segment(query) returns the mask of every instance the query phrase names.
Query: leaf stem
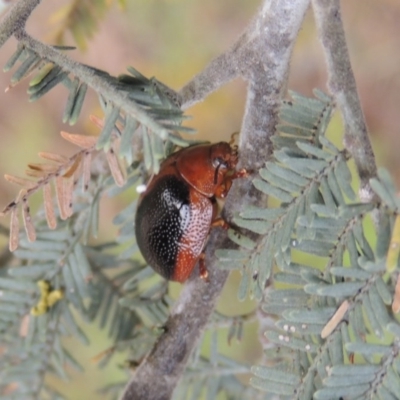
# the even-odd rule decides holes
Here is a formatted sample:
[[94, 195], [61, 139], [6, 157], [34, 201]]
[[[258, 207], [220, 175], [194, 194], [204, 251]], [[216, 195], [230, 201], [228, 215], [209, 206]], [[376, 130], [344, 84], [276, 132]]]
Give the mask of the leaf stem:
[[118, 108], [123, 111], [128, 115], [132, 117], [152, 131], [165, 139], [168, 134], [166, 129], [162, 127], [144, 111], [130, 98], [128, 93], [117, 89], [107, 78], [107, 76], [100, 76], [95, 69], [75, 61], [71, 59], [61, 52], [53, 47], [46, 45], [32, 37], [24, 31], [17, 31], [15, 36], [22, 44], [42, 58], [59, 65], [63, 70], [74, 75], [94, 90], [99, 95], [107, 101], [111, 102]]

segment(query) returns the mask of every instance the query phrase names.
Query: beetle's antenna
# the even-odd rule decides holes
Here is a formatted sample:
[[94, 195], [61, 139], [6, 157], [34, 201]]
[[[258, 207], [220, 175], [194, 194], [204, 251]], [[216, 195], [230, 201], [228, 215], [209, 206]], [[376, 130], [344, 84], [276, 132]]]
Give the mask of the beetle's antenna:
[[235, 143], [236, 142], [236, 138], [239, 134], [239, 132], [237, 131], [235, 132], [233, 132], [231, 136], [231, 140], [229, 141], [229, 145], [232, 147]]

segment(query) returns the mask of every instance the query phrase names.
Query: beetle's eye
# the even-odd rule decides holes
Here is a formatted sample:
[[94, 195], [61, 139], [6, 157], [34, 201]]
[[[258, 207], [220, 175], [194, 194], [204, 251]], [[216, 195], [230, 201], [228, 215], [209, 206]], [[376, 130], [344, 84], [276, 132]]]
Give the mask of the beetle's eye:
[[222, 168], [225, 169], [227, 168], [227, 164], [222, 158], [218, 157], [217, 157], [215, 158], [214, 158], [212, 163], [214, 168], [218, 169]]
[[215, 168], [214, 180], [214, 184], [217, 184], [219, 170], [222, 169], [224, 170], [227, 169], [227, 164], [222, 158], [218, 157], [217, 157], [215, 158], [214, 158], [212, 163], [214, 168]]

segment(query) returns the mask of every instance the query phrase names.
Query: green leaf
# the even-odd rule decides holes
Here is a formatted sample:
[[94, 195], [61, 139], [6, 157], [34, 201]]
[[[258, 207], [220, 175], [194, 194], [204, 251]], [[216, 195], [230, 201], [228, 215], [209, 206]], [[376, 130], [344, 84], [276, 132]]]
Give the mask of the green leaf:
[[67, 78], [69, 73], [65, 71], [62, 71], [52, 79], [48, 81], [44, 79], [41, 83], [36, 86], [31, 87], [28, 91], [30, 95], [29, 97], [29, 101], [34, 101], [38, 99], [47, 93], [56, 86]]
[[280, 384], [281, 383], [272, 383], [269, 381], [265, 381], [262, 379], [256, 377], [252, 377], [251, 379], [250, 377], [250, 384], [256, 388], [260, 390], [265, 391], [269, 393], [273, 393], [278, 395], [287, 396], [292, 396], [294, 393], [294, 388]]
[[14, 253], [16, 257], [23, 259], [28, 259], [38, 261], [53, 261], [57, 260], [61, 257], [62, 253], [54, 251], [43, 251], [39, 252], [30, 250], [19, 249], [14, 252]]
[[267, 162], [266, 165], [267, 170], [271, 172], [273, 174], [287, 181], [302, 187], [307, 185], [309, 181], [294, 171], [291, 170], [283, 167], [273, 162]]
[[370, 388], [369, 384], [360, 384], [360, 385], [344, 387], [324, 388], [316, 391], [314, 395], [314, 400], [329, 400], [343, 398], [349, 398], [353, 399], [357, 398], [366, 392]]
[[119, 152], [120, 157], [124, 157], [129, 165], [133, 162], [133, 151], [132, 153], [133, 145], [132, 140], [138, 126], [138, 122], [132, 118], [128, 116], [126, 116], [124, 128], [121, 135], [121, 140]]
[[341, 189], [338, 183], [335, 175], [333, 170], [330, 170], [327, 175], [327, 182], [332, 193], [335, 199], [337, 204], [342, 205], [340, 204], [345, 204], [345, 201], [343, 197]]
[[342, 377], [346, 378], [349, 377], [363, 376], [364, 375], [368, 377], [372, 375], [376, 375], [380, 371], [380, 366], [368, 364], [369, 365], [346, 364], [348, 365], [335, 365], [331, 367], [331, 376]]
[[228, 233], [228, 237], [235, 243], [244, 248], [248, 250], [252, 250], [255, 248], [256, 244], [254, 241], [235, 230], [229, 228]]
[[218, 258], [220, 261], [224, 261], [239, 260], [244, 261], [248, 259], [248, 253], [244, 251], [239, 250], [227, 249], [217, 249], [215, 254]]
[[280, 320], [276, 322], [276, 326], [283, 330], [293, 333], [297, 333], [301, 335], [320, 335], [323, 328], [324, 328], [324, 324], [314, 324], [296, 323], [292, 322], [288, 323], [288, 322], [284, 320]]
[[238, 226], [239, 228], [243, 228], [249, 230], [258, 234], [265, 234], [271, 230], [272, 224], [266, 221], [255, 220], [251, 219], [246, 219], [238, 217], [234, 217], [233, 220], [234, 224]]
[[342, 160], [340, 160], [336, 165], [334, 172], [338, 183], [340, 187], [343, 192], [348, 198], [349, 200], [354, 201], [355, 201], [356, 197], [356, 195], [351, 185], [351, 173], [349, 169], [346, 161]]
[[273, 382], [279, 382], [285, 385], [289, 385], [296, 386], [298, 385], [300, 380], [298, 376], [287, 371], [283, 371], [269, 367], [253, 366], [250, 371], [256, 376]]
[[387, 325], [393, 321], [391, 317], [390, 317], [386, 307], [375, 286], [374, 284], [373, 286], [371, 286], [368, 293], [371, 304], [372, 306], [373, 304], [374, 313], [379, 323], [383, 329], [385, 329]]
[[104, 125], [97, 142], [96, 147], [98, 149], [103, 149], [107, 152], [110, 148], [111, 137], [120, 114], [120, 109], [110, 104], [106, 113]]
[[258, 178], [253, 179], [253, 185], [259, 190], [264, 193], [268, 195], [270, 195], [284, 202], [289, 202], [292, 200], [292, 196], [287, 192], [281, 189], [271, 185], [266, 182], [265, 181]]
[[345, 346], [346, 350], [350, 352], [367, 355], [373, 355], [380, 354], [384, 355], [389, 354], [391, 350], [391, 346], [377, 344], [365, 343], [356, 342], [352, 343], [346, 343]]
[[344, 278], [350, 278], [358, 280], [362, 280], [364, 281], [370, 278], [371, 277], [371, 273], [365, 271], [360, 269], [345, 267], [333, 267], [330, 269], [330, 273], [335, 276], [338, 276]]
[[3, 72], [7, 72], [13, 68], [17, 61], [19, 61], [23, 56], [23, 55], [26, 51], [23, 45], [20, 44], [22, 43], [19, 43], [16, 50], [12, 55], [3, 68]]
[[297, 146], [308, 155], [310, 155], [323, 160], [328, 161], [332, 160], [333, 156], [331, 153], [329, 153], [322, 149], [311, 144], [298, 141], [299, 142], [296, 142]]
[[288, 181], [272, 173], [267, 169], [260, 169], [259, 172], [260, 176], [266, 181], [271, 184], [289, 193], [300, 193], [302, 188], [298, 185], [294, 183]]
[[327, 257], [331, 254], [330, 253], [333, 248], [333, 244], [328, 242], [324, 242], [315, 240], [303, 240], [294, 246], [293, 247], [297, 250], [316, 255], [322, 257]]
[[380, 217], [380, 222], [378, 228], [377, 236], [377, 240], [375, 254], [378, 259], [385, 259], [390, 244], [392, 231], [391, 223], [390, 218], [387, 214], [382, 214]]
[[326, 176], [321, 177], [320, 187], [320, 191], [322, 195], [324, 203], [325, 203], [327, 207], [333, 209], [337, 207], [337, 204], [333, 195]]
[[282, 334], [275, 331], [268, 331], [264, 334], [270, 341], [277, 344], [281, 346], [283, 345], [293, 350], [297, 350], [302, 351], [309, 353], [316, 353], [319, 347], [313, 343], [287, 335]]
[[86, 95], [88, 86], [85, 83], [81, 83], [79, 87], [75, 97], [74, 97], [71, 111], [68, 120], [69, 125], [74, 125], [77, 121], [79, 117]]
[[341, 282], [343, 283], [338, 283], [331, 285], [323, 285], [307, 284], [304, 288], [305, 291], [310, 294], [316, 294], [322, 296], [326, 296], [338, 298], [343, 297], [347, 297], [356, 295], [359, 290], [364, 286], [364, 282]]
[[35, 281], [42, 279], [48, 273], [54, 269], [54, 264], [48, 263], [43, 264], [23, 266], [9, 269], [8, 272], [9, 275], [16, 278], [22, 278], [29, 279]]
[[399, 395], [400, 391], [400, 380], [398, 375], [393, 369], [391, 366], [388, 366], [386, 373], [385, 386], [395, 395]]
[[66, 105], [64, 109], [63, 117], [62, 119], [63, 123], [67, 123], [70, 120], [76, 98], [78, 91], [80, 82], [78, 78], [76, 77], [75, 76], [68, 88], [69, 92], [69, 93]]
[[325, 323], [332, 317], [336, 310], [336, 308], [330, 307], [325, 307], [312, 310], [290, 310], [282, 315], [289, 321], [307, 323]]
[[242, 277], [241, 282], [240, 282], [237, 296], [239, 301], [244, 301], [247, 297], [248, 290], [249, 286], [249, 274], [245, 271], [242, 272]]
[[41, 59], [39, 55], [35, 53], [30, 50], [25, 50], [25, 51], [27, 55], [26, 59], [25, 59], [15, 72], [11, 78], [11, 84], [14, 85], [18, 83], [23, 79], [40, 63]]
[[286, 214], [286, 210], [282, 208], [261, 208], [253, 206], [251, 206], [245, 210], [240, 212], [240, 216], [245, 219], [261, 219], [270, 221], [274, 221], [281, 217], [285, 212]]
[[17, 280], [9, 278], [0, 277], [0, 288], [2, 289], [9, 290], [13, 290], [27, 292], [36, 292], [37, 288], [37, 287], [33, 282], [22, 280]]
[[375, 280], [375, 282], [376, 288], [385, 305], [391, 305], [393, 300], [393, 296], [385, 282], [383, 281], [382, 277], [378, 275]]
[[[279, 133], [284, 134], [292, 135], [298, 137], [304, 136], [307, 137], [311, 136], [312, 130], [308, 129], [304, 129], [303, 127], [289, 125], [283, 124], [277, 124], [276, 129]], [[278, 136], [281, 137], [283, 136]]]

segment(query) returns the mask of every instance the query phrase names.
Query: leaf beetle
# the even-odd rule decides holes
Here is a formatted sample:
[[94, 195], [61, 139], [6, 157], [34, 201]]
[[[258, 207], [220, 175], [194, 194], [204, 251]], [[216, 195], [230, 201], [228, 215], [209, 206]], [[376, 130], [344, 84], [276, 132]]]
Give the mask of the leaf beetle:
[[224, 142], [213, 144], [196, 145], [184, 148], [170, 155], [160, 166], [160, 172], [151, 179], [146, 188], [139, 198], [135, 222], [135, 230], [137, 243], [142, 254], [148, 264], [158, 273], [168, 280], [178, 281], [182, 283], [187, 280], [199, 260], [200, 275], [203, 279], [207, 279], [208, 273], [205, 267], [203, 249], [212, 226], [224, 224], [221, 218], [217, 218], [218, 210], [216, 198], [225, 198], [230, 189], [233, 179], [247, 175], [245, 170], [235, 171], [238, 160], [237, 146], [232, 147], [230, 143]]

